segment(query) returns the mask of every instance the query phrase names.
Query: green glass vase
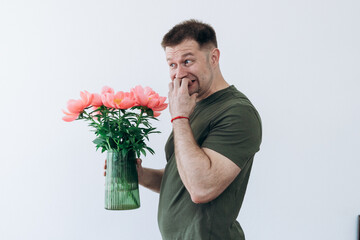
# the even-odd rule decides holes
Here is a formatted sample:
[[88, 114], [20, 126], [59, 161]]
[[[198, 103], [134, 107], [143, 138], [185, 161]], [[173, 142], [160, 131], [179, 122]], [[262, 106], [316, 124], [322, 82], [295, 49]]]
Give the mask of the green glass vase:
[[122, 210], [135, 209], [140, 207], [140, 201], [138, 183], [138, 178], [136, 166], [136, 159], [134, 151], [129, 151], [124, 158], [121, 153], [115, 150], [109, 150], [107, 153], [107, 168], [106, 172], [105, 193], [105, 209], [110, 210]]

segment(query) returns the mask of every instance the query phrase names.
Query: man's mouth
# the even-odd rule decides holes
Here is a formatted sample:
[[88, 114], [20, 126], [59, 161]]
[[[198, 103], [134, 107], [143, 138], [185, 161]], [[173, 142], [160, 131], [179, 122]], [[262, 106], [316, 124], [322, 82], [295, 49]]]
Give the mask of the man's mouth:
[[188, 84], [188, 85], [192, 85], [195, 81], [196, 80], [190, 80]]
[[[197, 79], [190, 80], [191, 79], [187, 79], [189, 80], [188, 82], [188, 86], [190, 86], [194, 84], [196, 80]], [[180, 86], [182, 82], [182, 81], [181, 79]]]

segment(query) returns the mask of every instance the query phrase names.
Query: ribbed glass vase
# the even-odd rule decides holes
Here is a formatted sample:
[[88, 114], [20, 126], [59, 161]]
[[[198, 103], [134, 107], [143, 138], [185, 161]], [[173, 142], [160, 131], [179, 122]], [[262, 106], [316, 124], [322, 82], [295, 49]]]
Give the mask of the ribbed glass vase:
[[105, 195], [105, 209], [110, 210], [125, 210], [139, 208], [140, 206], [140, 201], [138, 185], [138, 178], [136, 166], [136, 159], [134, 151], [129, 151], [127, 155], [123, 158], [121, 153], [115, 150], [109, 150], [107, 153], [107, 168], [106, 172]]

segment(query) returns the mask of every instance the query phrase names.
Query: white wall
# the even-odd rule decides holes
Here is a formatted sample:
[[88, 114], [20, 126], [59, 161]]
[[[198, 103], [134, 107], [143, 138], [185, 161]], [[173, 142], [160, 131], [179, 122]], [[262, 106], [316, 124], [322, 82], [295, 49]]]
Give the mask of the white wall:
[[[359, 95], [360, 63], [360, 2], [355, 0], [255, 1], [145, 1], [87, 1], [83, 0], [39, 1], [1, 0], [0, 5], [0, 45], [1, 113], [0, 223], [0, 240], [41, 239], [160, 239], [156, 219], [158, 195], [141, 187], [141, 208], [133, 211], [112, 212], [103, 209], [104, 179], [102, 175], [105, 156], [96, 151], [91, 141], [94, 137], [85, 122], [64, 123], [61, 111], [69, 98], [77, 98], [81, 90], [97, 92], [106, 84], [118, 90], [127, 90], [138, 84], [151, 86], [163, 95], [167, 95], [168, 72], [160, 42], [163, 36], [174, 24], [189, 18], [196, 18], [212, 24], [217, 31], [221, 57], [221, 67], [226, 80], [245, 93], [257, 107], [262, 117], [264, 130], [262, 148], [256, 157], [243, 207], [238, 218], [244, 229], [248, 240], [272, 239], [281, 240], [356, 239], [357, 227], [357, 216], [360, 212], [359, 169], [360, 99]], [[156, 156], [144, 158], [144, 166], [160, 168], [165, 164], [163, 147], [170, 130], [169, 115], [166, 111], [156, 124], [163, 134], [151, 136], [151, 145], [156, 151]]]

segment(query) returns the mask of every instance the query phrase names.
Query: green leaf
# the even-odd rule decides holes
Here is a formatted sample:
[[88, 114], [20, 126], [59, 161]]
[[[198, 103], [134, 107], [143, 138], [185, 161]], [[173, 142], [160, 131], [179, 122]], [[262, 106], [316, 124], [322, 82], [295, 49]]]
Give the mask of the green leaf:
[[146, 156], [146, 153], [144, 149], [140, 149], [141, 153], [145, 156]]
[[107, 142], [106, 141], [106, 140], [100, 137], [99, 137], [94, 140], [93, 141], [94, 144], [100, 145]]
[[155, 153], [153, 149], [147, 146], [145, 148], [153, 155]]
[[141, 156], [140, 151], [137, 149], [136, 151], [135, 149], [137, 157], [140, 158]]

